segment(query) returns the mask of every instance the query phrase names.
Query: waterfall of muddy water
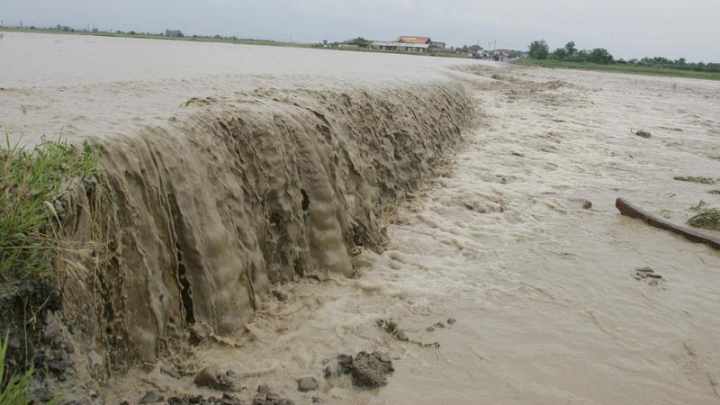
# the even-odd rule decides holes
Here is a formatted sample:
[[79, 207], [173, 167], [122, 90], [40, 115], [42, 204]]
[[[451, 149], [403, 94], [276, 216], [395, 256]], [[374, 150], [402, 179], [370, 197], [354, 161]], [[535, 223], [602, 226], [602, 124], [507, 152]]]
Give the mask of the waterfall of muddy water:
[[[193, 385], [193, 375], [175, 378], [159, 370], [172, 364], [192, 371], [211, 365], [238, 371], [248, 400], [259, 384], [269, 384], [282, 396], [304, 405], [316, 397], [329, 404], [639, 404], [711, 404], [720, 402], [720, 289], [718, 252], [618, 215], [613, 202], [618, 196], [682, 224], [701, 200], [720, 208], [720, 196], [706, 193], [720, 186], [675, 181], [674, 176], [720, 177], [720, 82], [535, 69], [490, 69], [471, 62], [385, 55], [220, 46], [211, 51], [199, 45], [140, 41], [136, 45], [149, 64], [169, 48], [179, 69], [168, 79], [147, 70], [137, 73], [119, 61], [113, 72], [126, 84], [99, 77], [72, 77], [64, 67], [58, 74], [66, 83], [53, 88], [51, 73], [33, 88], [30, 83], [14, 88], [1, 76], [2, 126], [30, 132], [55, 129], [67, 117], [85, 116], [73, 122], [72, 136], [82, 140], [97, 121], [124, 135], [101, 138], [109, 183], [119, 202], [106, 234], [119, 236], [110, 247], [113, 259], [99, 281], [102, 307], [96, 348], [109, 347], [130, 360], [160, 355], [160, 361], [111, 376], [104, 391], [108, 403], [137, 402], [147, 390], [161, 390], [166, 397], [184, 394], [220, 395]], [[360, 351], [388, 351], [396, 368], [385, 387], [368, 391], [353, 387], [348, 377], [323, 379], [323, 360]], [[173, 353], [188, 322], [204, 320], [241, 348], [210, 341]], [[474, 104], [482, 123], [464, 134], [462, 148], [429, 184], [431, 169], [458, 139], [458, 128]], [[234, 60], [234, 50], [258, 64], [267, 52], [298, 68], [272, 66], [268, 78]], [[394, 340], [374, 325], [378, 318], [393, 318], [410, 340], [441, 343], [437, 349]], [[201, 67], [182, 57], [183, 49], [226, 61], [248, 77], [237, 77], [223, 68]], [[127, 42], [102, 38], [95, 54], [110, 58], [107, 48], [128, 46]], [[296, 378], [317, 377], [318, 391], [299, 393]], [[374, 207], [400, 199], [400, 209], [380, 218]], [[288, 297], [282, 301], [267, 295], [269, 281], [298, 280], [274, 286]], [[380, 243], [387, 225], [387, 240], [382, 249], [348, 253], [351, 247]], [[650, 267], [663, 279], [636, 279], [636, 268]], [[458, 321], [430, 331], [426, 328], [451, 317]], [[649, 140], [632, 134], [638, 128], [653, 133]], [[461, 72], [449, 73], [447, 64], [462, 64]], [[320, 278], [298, 277], [315, 268]], [[63, 96], [79, 103], [68, 108]]]
[[[618, 215], [613, 205], [618, 195], [680, 224], [694, 213], [689, 209], [701, 200], [718, 207], [720, 200], [707, 192], [712, 186], [674, 181], [675, 175], [717, 176], [720, 168], [720, 83], [561, 71], [506, 69], [494, 75], [499, 81], [471, 86], [485, 123], [467, 136], [467, 145], [457, 154], [452, 171], [406, 201], [388, 228], [389, 242], [381, 254], [366, 250], [352, 260], [359, 277], [352, 280], [333, 275], [325, 282], [307, 280], [282, 286], [289, 300], [267, 302], [247, 326], [253, 337], [241, 350], [210, 344], [195, 351], [191, 365], [236, 368], [251, 391], [259, 384], [271, 384], [282, 395], [301, 403], [310, 403], [312, 395], [337, 404], [476, 404], [480, 403], [587, 404], [710, 404], [719, 402], [720, 292], [718, 252]], [[322, 379], [323, 360], [362, 350], [388, 350], [397, 368], [386, 387], [370, 391], [354, 388], [346, 378]], [[156, 371], [136, 371], [112, 384], [118, 400], [150, 388], [139, 376], [173, 393], [197, 391], [188, 378], [176, 380]], [[441, 348], [424, 348], [391, 339], [374, 325], [377, 318], [394, 318], [411, 339], [428, 343], [438, 341]], [[299, 393], [294, 379], [313, 375], [321, 382], [318, 392]], [[636, 269], [648, 266], [664, 277], [658, 283], [634, 279]], [[458, 323], [428, 332], [426, 328], [452, 316]], [[643, 128], [651, 132], [652, 139], [639, 138], [629, 131]], [[579, 199], [593, 202], [588, 210]], [[478, 75], [493, 74], [478, 68]]]

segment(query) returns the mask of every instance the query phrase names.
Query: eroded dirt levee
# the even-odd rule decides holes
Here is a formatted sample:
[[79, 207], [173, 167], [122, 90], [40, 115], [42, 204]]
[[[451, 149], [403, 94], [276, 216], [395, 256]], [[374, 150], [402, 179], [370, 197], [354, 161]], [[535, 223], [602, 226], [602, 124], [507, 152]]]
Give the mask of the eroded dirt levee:
[[100, 184], [106, 191], [110, 204], [94, 205], [85, 197], [73, 198], [66, 228], [76, 245], [92, 246], [93, 254], [81, 260], [88, 270], [86, 278], [68, 278], [64, 288], [65, 318], [75, 326], [73, 340], [90, 342], [92, 355], [87, 365], [96, 378], [103, 378], [115, 371], [168, 355], [191, 340], [190, 325], [202, 325], [220, 335], [240, 330], [269, 294], [271, 284], [289, 282], [312, 273], [322, 275], [331, 272], [354, 276], [349, 253], [358, 246], [378, 247], [384, 238], [380, 210], [424, 182], [456, 143], [473, 116], [473, 106], [461, 84], [445, 81], [394, 88], [319, 92], [306, 90], [260, 90], [232, 99], [189, 99], [182, 108], [189, 112], [161, 127], [148, 127], [136, 134], [96, 140], [102, 151]]

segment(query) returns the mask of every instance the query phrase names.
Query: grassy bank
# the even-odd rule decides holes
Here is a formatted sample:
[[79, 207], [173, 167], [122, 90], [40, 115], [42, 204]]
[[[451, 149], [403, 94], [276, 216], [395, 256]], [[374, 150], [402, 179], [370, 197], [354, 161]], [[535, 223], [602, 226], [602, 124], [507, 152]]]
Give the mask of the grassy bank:
[[584, 70], [619, 73], [659, 76], [689, 78], [715, 80], [720, 80], [720, 73], [705, 72], [701, 72], [650, 66], [643, 66], [632, 64], [601, 64], [585, 63], [567, 62], [555, 60], [539, 60], [527, 58], [512, 62], [519, 65], [528, 66]]
[[8, 139], [4, 146], [0, 146], [0, 283], [11, 277], [39, 277], [48, 278], [52, 276], [51, 259], [59, 246], [60, 232], [58, 228], [59, 216], [55, 201], [67, 191], [72, 179], [88, 179], [96, 174], [98, 166], [98, 158], [94, 149], [86, 144], [81, 148], [62, 142], [45, 142], [36, 146], [32, 149], [26, 149], [11, 145]]

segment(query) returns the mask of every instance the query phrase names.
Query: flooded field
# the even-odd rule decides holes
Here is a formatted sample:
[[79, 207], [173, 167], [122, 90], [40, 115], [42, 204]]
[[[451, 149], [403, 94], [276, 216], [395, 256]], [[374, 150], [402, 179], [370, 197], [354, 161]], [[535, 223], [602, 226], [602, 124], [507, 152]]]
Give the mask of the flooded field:
[[[14, 73], [0, 77], [0, 130], [33, 138], [63, 128], [76, 139], [99, 134], [123, 134], [121, 141], [101, 140], [103, 146], [128, 149], [109, 153], [125, 204], [141, 213], [118, 236], [139, 253], [125, 252], [121, 275], [144, 279], [123, 291], [144, 291], [142, 306], [152, 306], [157, 325], [127, 326], [131, 342], [162, 335], [164, 302], [158, 286], [174, 276], [164, 273], [162, 247], [175, 243], [184, 255], [198, 254], [197, 274], [223, 276], [195, 291], [195, 314], [227, 334], [110, 376], [102, 395], [106, 403], [136, 402], [149, 390], [169, 396], [221, 394], [193, 384], [195, 372], [208, 366], [235, 372], [243, 388], [237, 395], [249, 401], [259, 384], [296, 403], [361, 404], [639, 404], [712, 404], [720, 401], [720, 280], [720, 252], [619, 215], [613, 204], [618, 196], [681, 225], [701, 207], [720, 207], [719, 185], [677, 181], [678, 176], [720, 177], [720, 82], [523, 68], [461, 60], [292, 49], [55, 36], [4, 36], [0, 50], [29, 60], [47, 57], [31, 50], [56, 47], [78, 58], [55, 67], [24, 69], [16, 58], [0, 58], [0, 67]], [[386, 386], [372, 389], [354, 387], [350, 377], [337, 372], [336, 355], [386, 351], [395, 366]], [[310, 260], [297, 253], [306, 273], [276, 278], [298, 269], [272, 255], [292, 257], [295, 247], [284, 222], [306, 232]], [[286, 213], [269, 228], [252, 219], [271, 215], [268, 200], [250, 210], [261, 183], [268, 190], [284, 190], [277, 199]], [[231, 290], [237, 278], [227, 264], [244, 268], [265, 294]], [[231, 160], [219, 148], [232, 150], [246, 127], [256, 128], [246, 146], [254, 152]], [[84, 67], [130, 54], [139, 58], [105, 71]], [[376, 325], [379, 319], [395, 321], [408, 341], [398, 340]], [[153, 211], [171, 194], [179, 196], [172, 216]], [[296, 379], [314, 376], [318, 389], [300, 393]], [[238, 122], [240, 136], [232, 129], [205, 130], [217, 122]], [[217, 314], [219, 308], [244, 305], [243, 314]], [[637, 270], [648, 268], [661, 278], [641, 278]], [[146, 231], [148, 223], [178, 237]], [[652, 133], [649, 139], [633, 134], [640, 129]], [[166, 372], [170, 368], [188, 370], [188, 375]], [[209, 310], [196, 300], [208, 296]], [[233, 332], [226, 321], [242, 323]], [[172, 304], [179, 307], [188, 303], [179, 297]], [[22, 40], [39, 48], [11, 44]], [[364, 243], [352, 239], [359, 234], [368, 237]], [[228, 234], [243, 240], [238, 248]]]

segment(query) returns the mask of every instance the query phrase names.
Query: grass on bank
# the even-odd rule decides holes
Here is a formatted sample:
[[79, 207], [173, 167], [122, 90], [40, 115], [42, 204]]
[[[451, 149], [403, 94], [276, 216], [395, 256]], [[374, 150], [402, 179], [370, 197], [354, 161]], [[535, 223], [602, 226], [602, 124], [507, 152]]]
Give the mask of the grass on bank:
[[34, 370], [31, 370], [21, 376], [16, 375], [10, 376], [5, 376], [5, 360], [8, 347], [8, 338], [0, 343], [0, 404], [29, 404], [33, 402], [28, 395], [28, 389], [30, 386]]
[[10, 275], [25, 277], [52, 277], [51, 258], [58, 246], [58, 236], [55, 221], [58, 216], [53, 202], [64, 194], [72, 178], [87, 179], [96, 174], [98, 166], [98, 156], [94, 148], [85, 143], [81, 149], [65, 142], [44, 142], [30, 149], [11, 145], [7, 136], [5, 146], [0, 146], [0, 283]]
[[716, 80], [720, 80], [720, 73], [708, 72], [700, 72], [668, 68], [657, 66], [643, 66], [632, 64], [601, 64], [559, 61], [560, 60], [541, 60], [527, 58], [518, 60], [512, 63], [524, 66], [528, 66], [552, 68], [559, 68], [608, 72], [660, 76], [688, 78]]
[[[29, 396], [29, 391], [35, 370], [32, 368], [22, 375], [6, 375], [5, 365], [5, 361], [7, 353], [9, 340], [6, 336], [4, 340], [0, 341], [0, 404], [27, 405], [36, 402]], [[63, 395], [59, 395], [44, 404], [47, 405], [54, 405], [59, 403]]]

